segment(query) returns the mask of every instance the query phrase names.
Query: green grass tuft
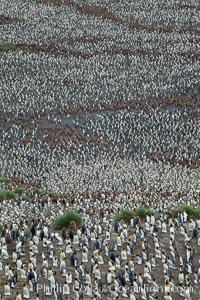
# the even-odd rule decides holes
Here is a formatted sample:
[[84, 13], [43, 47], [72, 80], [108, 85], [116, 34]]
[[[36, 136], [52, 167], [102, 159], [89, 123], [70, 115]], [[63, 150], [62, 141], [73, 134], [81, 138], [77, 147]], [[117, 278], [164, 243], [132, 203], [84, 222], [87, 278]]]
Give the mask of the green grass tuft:
[[19, 48], [15, 45], [9, 44], [0, 44], [0, 52], [4, 52], [15, 51], [19, 50], [17, 49]]
[[6, 178], [4, 178], [0, 177], [0, 183], [11, 183], [12, 181], [10, 179]]
[[38, 188], [34, 188], [33, 191], [34, 196], [36, 194], [42, 196], [48, 195], [52, 193], [49, 192], [44, 190], [42, 190]]
[[84, 52], [80, 54], [80, 58], [81, 57], [85, 59], [89, 58], [93, 56], [93, 54], [88, 52]]
[[183, 205], [182, 205], [172, 210], [171, 213], [175, 216], [176, 216], [180, 213], [185, 211], [188, 215], [189, 217], [200, 218], [200, 208], [193, 208], [190, 206], [185, 204]]
[[68, 211], [67, 213], [63, 215], [56, 218], [53, 224], [53, 229], [56, 230], [60, 230], [64, 227], [68, 227], [71, 221], [75, 221], [78, 226], [80, 226], [82, 223], [82, 219], [80, 215], [72, 211]]
[[25, 191], [23, 188], [16, 187], [18, 188], [15, 188], [14, 193], [19, 194], [17, 195], [22, 196], [23, 193], [24, 195]]
[[0, 190], [0, 198], [6, 200], [10, 199], [14, 199], [15, 200], [18, 196], [17, 194], [12, 191], [8, 190]]
[[114, 221], [118, 221], [123, 220], [128, 223], [130, 223], [131, 218], [134, 217], [138, 216], [139, 217], [142, 219], [146, 218], [146, 216], [147, 214], [152, 215], [154, 215], [156, 218], [159, 217], [159, 213], [155, 211], [150, 209], [146, 209], [142, 207], [140, 207], [134, 211], [128, 210], [123, 210], [115, 215], [114, 220]]
[[135, 216], [139, 216], [141, 218], [146, 218], [146, 216], [147, 212], [146, 212], [145, 208], [142, 207], [138, 208], [135, 212]]
[[61, 56], [65, 55], [65, 52], [61, 51], [57, 52], [54, 54], [57, 56]]
[[31, 232], [30, 233], [30, 228], [26, 228], [25, 231], [27, 238], [29, 237]]
[[135, 215], [133, 211], [129, 210], [122, 210], [120, 213], [116, 214], [114, 220], [117, 221], [123, 220], [128, 223], [130, 223], [130, 221]]

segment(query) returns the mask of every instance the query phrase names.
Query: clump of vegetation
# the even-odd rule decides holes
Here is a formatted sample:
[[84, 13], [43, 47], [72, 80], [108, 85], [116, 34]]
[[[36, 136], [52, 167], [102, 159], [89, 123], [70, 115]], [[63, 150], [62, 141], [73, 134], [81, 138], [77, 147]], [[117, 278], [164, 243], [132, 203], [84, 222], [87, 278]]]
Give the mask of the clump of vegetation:
[[17, 187], [16, 189], [15, 187], [14, 193], [19, 194], [17, 195], [22, 196], [23, 193], [24, 195], [26, 191], [22, 188]]
[[151, 209], [147, 209], [146, 211], [146, 215], [157, 215], [158, 213]]
[[180, 213], [185, 211], [189, 217], [191, 217], [200, 218], [200, 207], [198, 208], [192, 208], [191, 206], [187, 205], [182, 205], [172, 210], [172, 215], [176, 216]]
[[30, 228], [26, 228], [25, 231], [27, 239], [29, 237], [31, 232], [30, 233]]
[[5, 184], [11, 183], [11, 180], [7, 178], [4, 178], [0, 177], [0, 183], [7, 183]]
[[23, 200], [29, 200], [30, 198], [28, 193], [26, 192], [21, 195], [21, 196]]
[[53, 229], [56, 230], [60, 230], [64, 227], [68, 227], [71, 221], [74, 221], [78, 227], [79, 226], [82, 224], [82, 219], [80, 215], [79, 214], [72, 211], [68, 211], [67, 213], [63, 215], [56, 218], [53, 224]]
[[0, 232], [3, 230], [4, 226], [0, 223]]
[[146, 192], [146, 197], [150, 197], [151, 195], [151, 193], [150, 192]]
[[120, 213], [116, 214], [114, 220], [117, 221], [123, 220], [128, 223], [130, 223], [130, 221], [135, 215], [133, 211], [129, 210], [122, 210]]
[[135, 216], [137, 216], [141, 218], [146, 218], [147, 210], [146, 212], [145, 208], [141, 207], [139, 208], [135, 211]]
[[142, 219], [146, 218], [146, 215], [155, 215], [153, 216], [158, 217], [159, 215], [157, 212], [151, 209], [146, 209], [142, 207], [140, 207], [134, 211], [128, 210], [123, 210], [117, 214], [115, 216], [114, 220], [117, 221], [123, 220], [128, 223], [130, 223], [130, 221], [133, 217], [137, 217], [137, 216], [141, 218]]
[[18, 196], [19, 195], [14, 192], [9, 190], [0, 190], [0, 198], [6, 200], [10, 199], [14, 199], [15, 200]]
[[65, 52], [61, 51], [57, 52], [54, 54], [57, 56], [61, 56], [65, 55]]
[[17, 49], [19, 48], [15, 45], [9, 44], [0, 44], [0, 52], [4, 52], [15, 51], [19, 50]]
[[81, 53], [80, 56], [83, 58], [89, 58], [93, 56], [93, 54], [88, 52], [83, 52], [85, 53]]
[[42, 196], [49, 195], [50, 193], [50, 192], [43, 190], [42, 190], [38, 188], [34, 188], [33, 191], [34, 196], [36, 194]]

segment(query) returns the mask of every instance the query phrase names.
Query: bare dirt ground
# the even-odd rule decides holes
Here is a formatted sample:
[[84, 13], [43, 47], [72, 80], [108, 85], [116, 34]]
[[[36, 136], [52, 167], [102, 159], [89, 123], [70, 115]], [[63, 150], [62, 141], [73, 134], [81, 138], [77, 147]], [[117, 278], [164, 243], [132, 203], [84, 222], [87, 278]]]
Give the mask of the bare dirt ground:
[[[153, 269], [152, 273], [153, 273], [152, 277], [155, 278], [160, 288], [159, 297], [163, 298], [162, 288], [164, 290], [164, 281], [163, 264], [159, 259], [157, 269]], [[103, 299], [108, 300], [112, 299], [109, 294], [109, 288], [105, 281], [105, 276], [107, 272], [108, 268], [108, 259], [104, 254], [104, 264], [99, 266], [102, 273], [102, 280], [104, 288]], [[161, 250], [166, 252], [165, 254], [170, 256], [169, 242], [168, 235], [162, 233], [159, 229], [159, 234], [161, 242]], [[184, 244], [183, 237], [180, 233], [177, 233], [176, 243], [179, 255], [185, 255], [185, 248]], [[195, 250], [194, 259], [194, 266], [198, 266], [199, 262], [200, 254], [199, 246], [197, 246], [197, 242], [195, 239], [192, 243]], [[40, 271], [42, 261], [41, 254], [46, 252], [46, 247], [45, 249], [40, 242], [39, 254], [37, 256], [37, 271]], [[177, 280], [179, 271], [179, 261], [175, 262], [176, 269], [172, 269], [173, 275], [173, 281], [176, 287], [180, 285]], [[47, 284], [47, 279], [46, 281], [41, 273], [40, 275], [39, 283], [45, 286], [42, 288], [38, 286], [38, 291], [40, 294], [45, 292], [45, 287]], [[64, 277], [61, 276], [58, 268], [54, 268], [52, 269], [57, 272], [56, 277], [59, 287], [61, 287], [64, 283]], [[149, 248], [150, 258], [154, 253], [154, 248], [153, 241], [150, 235], [147, 238], [149, 244]], [[22, 280], [20, 278], [14, 290], [16, 291], [22, 292], [23, 283], [27, 283], [27, 280]], [[74, 276], [74, 269], [71, 265], [69, 256], [67, 256], [66, 261], [67, 271], [71, 272]], [[28, 245], [25, 245], [25, 252], [26, 254], [23, 258], [23, 262], [27, 264], [29, 260], [29, 249]], [[133, 257], [135, 262], [136, 253], [141, 253], [141, 242], [142, 241], [138, 242], [134, 251]], [[194, 291], [192, 299], [196, 300], [200, 299], [198, 295], [199, 291], [198, 286], [194, 284]], [[144, 265], [136, 265], [135, 272], [138, 276], [141, 273], [143, 273]], [[6, 281], [6, 277], [1, 270], [0, 283], [0, 288], [2, 288]], [[58, 257], [63, 247], [58, 245], [54, 248]], [[177, 292], [173, 292], [173, 299], [182, 299]], [[79, 248], [77, 248], [78, 254], [77, 256], [80, 262], [81, 258]], [[11, 253], [14, 247], [12, 243], [9, 247], [9, 252]], [[16, 267], [10, 258], [8, 261], [12, 267]], [[35, 299], [36, 293], [32, 292], [30, 299]], [[90, 262], [85, 264], [87, 270], [90, 270]], [[10, 297], [4, 297], [3, 299], [14, 300], [13, 295]], [[113, 241], [116, 237], [116, 234], [113, 234], [110, 244], [111, 245]], [[130, 239], [134, 231], [133, 229], [130, 229], [129, 233]], [[45, 299], [52, 299], [53, 295], [51, 296], [45, 296]], [[88, 297], [84, 295], [84, 300], [88, 300]], [[70, 296], [76, 296], [72, 291]], [[141, 300], [141, 298], [137, 296], [137, 300]], [[73, 289], [73, 285], [71, 285], [71, 292]], [[122, 297], [120, 295], [120, 299], [127, 299]], [[116, 254], [121, 254], [117, 250]], [[149, 288], [150, 286], [148, 283], [147, 285]], [[125, 262], [121, 265], [124, 266]]]

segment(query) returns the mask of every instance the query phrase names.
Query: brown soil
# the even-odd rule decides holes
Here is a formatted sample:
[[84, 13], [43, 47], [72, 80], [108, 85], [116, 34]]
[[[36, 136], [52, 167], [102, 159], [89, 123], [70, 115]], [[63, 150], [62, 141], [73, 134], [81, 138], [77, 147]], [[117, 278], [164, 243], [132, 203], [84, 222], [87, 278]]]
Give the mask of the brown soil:
[[187, 9], [198, 10], [199, 12], [200, 8], [200, 5], [194, 6], [196, 5], [185, 4], [187, 5], [182, 5], [181, 8], [183, 9]]
[[122, 24], [126, 25], [130, 28], [135, 29], [139, 31], [144, 30], [151, 32], [157, 31], [158, 32], [163, 32], [168, 33], [172, 32], [187, 33], [187, 32], [192, 33], [198, 35], [200, 35], [200, 30], [186, 29], [181, 29], [173, 27], [155, 27], [146, 25], [139, 22], [137, 20], [131, 21], [124, 19], [116, 15], [111, 11], [106, 9], [106, 8], [99, 6], [82, 5], [82, 4], [71, 2], [73, 1], [67, 1], [63, 2], [62, 0], [36, 0], [40, 3], [42, 3], [46, 4], [50, 3], [54, 5], [60, 6], [64, 5], [65, 6], [72, 6], [76, 8], [80, 12], [98, 17], [101, 17]]
[[[34, 144], [38, 139], [42, 141], [42, 143], [47, 143], [50, 148], [65, 147], [71, 146], [76, 147], [81, 142], [82, 145], [96, 145], [98, 151], [101, 151], [102, 146], [107, 149], [110, 147], [109, 141], [105, 140], [100, 140], [98, 135], [94, 132], [88, 134], [84, 133], [82, 126], [72, 126], [68, 124], [56, 124], [52, 121], [48, 122], [48, 116], [53, 114], [56, 115], [63, 115], [64, 119], [66, 115], [77, 115], [84, 116], [86, 113], [91, 114], [101, 112], [114, 111], [127, 109], [129, 111], [138, 111], [143, 110], [147, 113], [151, 113], [151, 109], [159, 108], [166, 111], [171, 105], [185, 112], [185, 118], [200, 118], [200, 113], [196, 110], [200, 106], [197, 96], [190, 96], [168, 97], [167, 99], [155, 98], [151, 98], [144, 100], [140, 100], [132, 99], [126, 102], [120, 101], [108, 104], [102, 104], [101, 107], [91, 108], [85, 108], [81, 107], [62, 110], [64, 111], [56, 110], [37, 114], [35, 113], [26, 115], [22, 115], [12, 119], [12, 122], [8, 122], [6, 115], [0, 115], [1, 125], [6, 131], [10, 130], [12, 126], [11, 124], [15, 124], [23, 129], [28, 129], [26, 137], [18, 141], [23, 144], [27, 144], [29, 143]], [[183, 158], [181, 159], [177, 157], [175, 153], [170, 153], [163, 153], [165, 154], [155, 153], [149, 153], [148, 156], [152, 161], [160, 161], [174, 165], [178, 164], [193, 169], [200, 168], [200, 159], [194, 159], [190, 161]], [[35, 127], [36, 123], [39, 129], [39, 130], [33, 139], [32, 135], [32, 131]], [[131, 150], [137, 153], [140, 149], [134, 148]]]
[[[159, 286], [163, 288], [164, 281], [163, 264], [158, 258], [157, 263], [158, 264], [156, 269], [152, 269], [152, 275], [156, 280]], [[102, 282], [105, 288], [103, 295], [104, 300], [111, 299], [106, 289], [105, 275], [106, 275], [108, 268], [108, 259], [103, 253], [104, 264], [99, 266], [102, 274]], [[164, 251], [167, 256], [171, 257], [169, 246], [169, 235], [162, 233], [159, 229], [159, 235], [161, 243], [161, 251]], [[185, 255], [185, 248], [183, 235], [177, 232], [176, 239], [176, 243], [179, 255]], [[25, 280], [19, 279], [11, 297], [5, 297], [2, 299], [12, 300], [17, 291], [22, 292], [23, 283], [27, 283], [26, 278]], [[198, 265], [199, 253], [197, 241], [193, 240], [192, 244], [195, 250], [194, 261], [195, 270]], [[180, 286], [177, 280], [179, 271], [179, 261], [176, 261], [175, 264], [176, 269], [171, 269], [175, 285]], [[39, 271], [41, 267], [42, 261], [41, 254], [42, 252], [46, 253], [47, 250], [40, 244], [40, 251], [38, 255], [36, 255], [37, 259], [37, 270]], [[56, 279], [60, 287], [64, 284], [64, 277], [62, 277], [58, 268], [54, 266], [53, 270], [56, 271]], [[153, 240], [150, 234], [148, 232], [147, 239], [149, 246], [150, 259], [153, 253], [155, 253], [154, 248]], [[135, 248], [132, 258], [136, 261], [136, 253], [141, 253], [141, 241], [138, 241]], [[29, 260], [29, 248], [27, 244], [24, 247], [26, 255], [22, 259], [23, 263], [27, 264]], [[67, 254], [66, 263], [67, 271], [70, 271], [73, 275], [74, 279], [74, 270], [71, 266], [70, 262], [70, 258]], [[138, 275], [144, 271], [144, 265], [138, 265], [136, 262], [135, 269], [135, 273]], [[7, 280], [3, 272], [1, 272], [0, 277], [0, 283], [1, 291], [3, 286]], [[38, 282], [44, 286], [48, 283], [40, 272], [41, 276]], [[58, 257], [63, 247], [55, 244], [55, 250]], [[173, 295], [173, 299], [180, 299], [179, 294], [175, 292]], [[131, 238], [135, 229], [130, 228], [129, 233], [129, 237]], [[13, 243], [8, 246], [9, 248], [9, 252], [12, 253], [14, 245]], [[193, 299], [196, 300], [198, 299], [198, 293], [193, 293]], [[8, 261], [11, 266], [15, 268], [15, 265], [10, 258]], [[77, 255], [79, 262], [81, 259], [81, 254], [78, 249]], [[35, 299], [36, 293], [32, 292], [30, 299]], [[90, 263], [85, 263], [86, 268], [90, 271]], [[110, 246], [115, 238], [115, 234], [113, 234], [112, 239], [109, 244]], [[194, 291], [198, 291], [198, 287], [195, 284]], [[163, 298], [163, 293], [159, 292], [159, 297]], [[52, 296], [50, 297], [45, 296], [45, 299], [52, 299]], [[84, 300], [89, 298], [84, 294]], [[75, 296], [71, 289], [72, 295], [70, 296]], [[119, 254], [119, 250], [117, 250], [116, 254]], [[123, 261], [122, 266], [126, 265]], [[43, 289], [38, 292], [43, 292]], [[121, 297], [120, 299], [126, 299]]]
[[13, 23], [24, 22], [25, 20], [23, 19], [13, 18], [2, 15], [0, 15], [0, 25], [4, 25]]
[[[140, 50], [142, 49], [121, 49], [109, 50], [109, 49], [102, 51], [85, 52], [77, 51], [69, 51], [64, 48], [66, 47], [61, 47], [57, 45], [57, 42], [63, 42], [72, 43], [76, 42], [89, 43], [94, 43], [103, 39], [86, 39], [82, 38], [70, 39], [61, 38], [63, 39], [59, 39], [55, 42], [47, 45], [27, 44], [16, 44], [16, 46], [20, 49], [24, 51], [29, 51], [35, 53], [40, 53], [40, 52], [44, 53], [48, 55], [61, 55], [67, 57], [72, 56], [86, 58], [86, 59], [94, 56], [103, 55], [126, 55], [137, 56], [141, 55], [149, 57], [169, 56], [173, 55], [173, 53], [163, 52], [153, 51], [155, 52]], [[184, 52], [176, 53], [176, 54], [193, 59], [199, 59], [200, 55], [200, 52], [188, 51], [189, 52]]]
[[190, 161], [189, 161], [182, 159], [177, 159], [179, 158], [175, 156], [177, 155], [173, 153], [167, 153], [160, 155], [162, 154], [154, 153], [150, 153], [148, 157], [152, 160], [154, 161], [157, 160], [164, 162], [168, 162], [172, 165], [176, 165], [178, 164], [184, 167], [185, 166], [186, 166], [191, 169], [196, 169], [200, 168], [200, 159], [194, 159]]

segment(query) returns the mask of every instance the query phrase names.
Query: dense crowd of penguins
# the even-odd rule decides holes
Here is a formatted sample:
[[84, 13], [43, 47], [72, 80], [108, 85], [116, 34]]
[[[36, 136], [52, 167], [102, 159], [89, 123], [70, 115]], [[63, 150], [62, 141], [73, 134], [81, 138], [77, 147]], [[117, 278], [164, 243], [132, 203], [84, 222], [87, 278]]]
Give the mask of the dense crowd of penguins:
[[[86, 117], [63, 115], [49, 115], [40, 122], [39, 126], [36, 121], [31, 128], [20, 123], [14, 124], [10, 130], [2, 132], [1, 157], [0, 166], [5, 175], [13, 176], [17, 175], [23, 179], [43, 177], [42, 184], [45, 189], [59, 192], [64, 191], [69, 193], [91, 191], [127, 190], [144, 188], [148, 191], [171, 192], [181, 192], [194, 193], [198, 188], [199, 168], [191, 168], [191, 163], [199, 160], [199, 123], [197, 118], [188, 119], [180, 111], [168, 112], [162, 112], [158, 110], [153, 110], [149, 113], [143, 112], [104, 112], [100, 114], [90, 113]], [[50, 142], [45, 142], [44, 137], [48, 133], [41, 131], [42, 126], [46, 126], [50, 123], [55, 125], [62, 124], [63, 131], [69, 124], [71, 129], [75, 129], [80, 131], [84, 137], [90, 137], [95, 131], [96, 137], [92, 140], [77, 140], [75, 135], [74, 141], [68, 140], [64, 146], [60, 141], [65, 138], [65, 130], [53, 137], [49, 134]], [[29, 141], [26, 145], [20, 142], [29, 135]], [[48, 145], [52, 141], [54, 149]]]
[[[199, 63], [198, 58], [180, 55], [185, 52], [198, 52], [198, 35], [191, 31], [181, 32], [175, 30], [169, 33], [157, 31], [137, 30], [111, 20], [82, 13], [72, 6], [45, 4], [34, 1], [12, 1], [12, 5], [5, 1], [1, 1], [1, 14], [25, 21], [0, 26], [1, 42], [42, 45], [54, 44], [68, 51], [91, 53], [114, 50], [135, 49], [153, 53], [160, 52], [158, 56], [151, 55], [109, 54], [95, 55], [86, 59], [76, 56], [63, 57], [42, 53], [34, 53], [21, 50], [16, 52], [0, 53], [1, 77], [0, 96], [3, 100], [0, 104], [1, 115], [5, 117], [10, 127], [1, 126], [1, 164], [2, 174], [12, 176], [16, 174], [23, 177], [44, 176], [46, 188], [59, 191], [61, 189], [71, 193], [74, 191], [128, 189], [143, 187], [147, 189], [188, 191], [197, 189], [198, 170], [186, 168], [193, 161], [198, 160], [199, 146], [199, 133], [198, 118], [188, 119], [181, 111], [175, 110], [172, 106], [171, 111], [163, 112], [158, 109], [147, 113], [143, 111], [133, 112], [127, 110], [115, 113], [102, 111], [105, 105], [113, 105], [117, 100], [125, 103], [131, 99], [143, 100], [152, 97], [167, 97], [171, 95], [181, 95], [198, 83]], [[143, 16], [145, 12], [147, 25], [168, 27], [167, 18], [173, 28], [185, 28], [187, 20], [186, 15], [192, 22], [190, 29], [198, 28], [198, 11], [180, 8], [178, 3], [172, 1], [168, 3], [156, 2], [152, 7], [149, 2], [132, 3], [130, 12], [124, 8], [128, 3], [110, 2], [100, 3], [115, 14], [120, 9], [123, 18], [130, 20], [132, 13], [138, 22], [144, 22]], [[74, 130], [84, 135], [84, 142], [75, 136], [76, 141], [61, 142], [65, 137], [65, 128]], [[23, 120], [19, 123], [19, 116], [46, 113], [38, 125], [37, 117], [32, 119], [30, 124], [23, 126]], [[49, 137], [54, 146], [45, 141], [49, 133], [43, 131], [44, 127], [51, 131], [50, 125], [61, 126], [61, 135]], [[97, 110], [97, 113], [79, 114], [62, 114], [66, 110], [79, 110]], [[162, 6], [162, 20], [155, 25], [155, 19]], [[155, 153], [160, 156], [152, 160], [150, 156]], [[94, 134], [97, 140], [90, 140]], [[27, 143], [21, 142], [28, 137]], [[190, 1], [192, 5], [196, 5], [195, 1]], [[94, 42], [85, 42], [89, 39]], [[100, 5], [96, 2], [92, 5]]]
[[[126, 55], [95, 55], [87, 59], [80, 57], [69, 56], [68, 59], [61, 57], [41, 55], [20, 51], [16, 53], [1, 55], [0, 63], [1, 69], [1, 83], [0, 96], [4, 99], [0, 107], [4, 110], [11, 112], [21, 112], [46, 110], [57, 107], [62, 109], [74, 106], [92, 107], [121, 100], [125, 101], [129, 98], [144, 99], [155, 96], [162, 97], [184, 92], [190, 87], [198, 83], [199, 62], [198, 58], [183, 56], [182, 53], [193, 53], [198, 52], [198, 34], [191, 32], [179, 32], [175, 29], [170, 33], [153, 31], [132, 29], [127, 26], [104, 18], [100, 18], [82, 13], [70, 6], [45, 5], [34, 1], [13, 1], [9, 3], [1, 1], [1, 14], [25, 20], [16, 24], [7, 24], [0, 27], [1, 42], [16, 44], [30, 44], [43, 45], [54, 44], [69, 52], [93, 53], [120, 50], [133, 50], [137, 49], [152, 53], [160, 53], [160, 56]], [[171, 1], [167, 4], [163, 1], [155, 3], [154, 9], [149, 9], [149, 3], [142, 2], [138, 5], [144, 8], [135, 10], [135, 15], [140, 10], [142, 16], [145, 11], [145, 20], [152, 19], [151, 14], [155, 13], [154, 18], [158, 18], [156, 12], [162, 8], [163, 14], [160, 18], [164, 21], [163, 15], [170, 20], [171, 10], [179, 16], [174, 16], [174, 20], [180, 21], [176, 28], [182, 28], [189, 18], [194, 28], [198, 28], [198, 10], [187, 10], [179, 9], [179, 5], [175, 1]], [[77, 38], [93, 39], [98, 41], [91, 43], [77, 41]], [[124, 4], [110, 1], [105, 6], [117, 7]], [[136, 8], [138, 3], [132, 3]], [[139, 14], [136, 19], [140, 20]]]
[[15, 113], [39, 112], [56, 108], [62, 110], [66, 108], [82, 107], [86, 108], [91, 107], [97, 107], [103, 104], [108, 104], [118, 101], [126, 101], [129, 99], [146, 99], [150, 97], [164, 97], [178, 93], [182, 93], [190, 87], [198, 83], [199, 61], [176, 55], [155, 57], [120, 55], [102, 55], [86, 59], [79, 57], [76, 58], [71, 56], [67, 58], [46, 56], [45, 54], [28, 54], [21, 51], [13, 53], [2, 54], [0, 58], [1, 71], [1, 84], [0, 95], [4, 100], [1, 104], [0, 109], [6, 112]]
[[161, 1], [150, 1], [148, 2], [143, 0], [141, 1], [131, 1], [133, 0], [124, 1], [120, 0], [116, 2], [117, 1], [95, 0], [97, 1], [89, 0], [84, 0], [80, 1], [76, 0], [76, 2], [84, 4], [95, 5], [107, 8], [108, 10], [112, 12], [116, 15], [128, 20], [136, 21], [146, 25], [165, 28], [167, 27], [172, 28], [172, 27], [179, 28], [197, 29], [198, 24], [199, 26], [198, 12], [180, 8], [186, 4], [193, 6], [198, 6], [199, 4], [197, 0], [185, 1], [180, 2], [176, 1], [167, 1], [169, 2]]
[[[0, 244], [1, 251], [0, 264], [0, 290], [2, 299], [37, 299], [35, 300], [50, 299], [60, 300], [65, 299], [75, 300], [86, 299], [107, 300], [128, 299], [133, 300], [138, 299], [147, 300], [164, 299], [168, 300], [177, 299], [194, 300], [198, 299], [200, 279], [200, 266], [199, 255], [200, 239], [199, 234], [200, 220], [189, 219], [187, 213], [181, 213], [175, 218], [165, 212], [174, 205], [174, 197], [163, 197], [162, 202], [158, 199], [156, 195], [147, 199], [143, 193], [133, 192], [128, 195], [109, 193], [102, 193], [96, 196], [90, 193], [77, 196], [71, 204], [63, 198], [58, 200], [48, 197], [44, 202], [38, 194], [25, 201], [19, 198], [13, 211], [13, 201], [4, 201], [0, 202], [2, 230]], [[72, 209], [80, 213], [84, 219], [81, 227], [63, 228], [61, 232], [52, 231], [52, 224], [56, 217], [63, 213], [63, 209]], [[132, 217], [130, 224], [113, 220], [116, 214], [123, 209], [134, 209], [143, 205], [145, 200], [145, 206], [154, 209], [162, 214], [157, 218], [147, 214], [146, 219], [142, 221], [137, 217]], [[198, 198], [182, 196], [177, 203], [187, 202], [193, 206], [198, 206]]]

